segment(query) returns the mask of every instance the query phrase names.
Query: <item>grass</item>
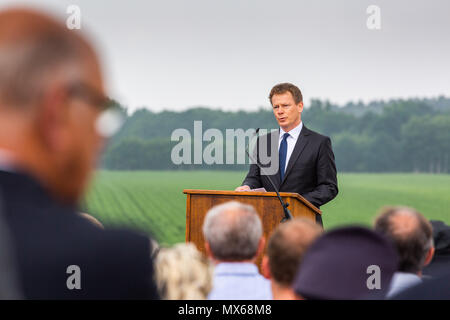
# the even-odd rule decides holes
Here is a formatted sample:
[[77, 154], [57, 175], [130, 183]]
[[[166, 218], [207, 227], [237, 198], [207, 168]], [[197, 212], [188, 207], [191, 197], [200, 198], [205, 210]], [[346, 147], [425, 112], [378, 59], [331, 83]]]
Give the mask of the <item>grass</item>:
[[[233, 190], [243, 179], [246, 172], [210, 171], [98, 171], [85, 200], [85, 210], [97, 218], [107, 226], [125, 226], [151, 234], [162, 244], [171, 244], [184, 241], [185, 231], [185, 214], [186, 196], [182, 193], [182, 189], [202, 189]], [[322, 207], [324, 227], [329, 229], [340, 225], [357, 224], [370, 225], [378, 210], [384, 205], [405, 205], [414, 207], [423, 213], [428, 219], [441, 220], [450, 225], [450, 175], [406, 174], [357, 174], [346, 173], [338, 175], [339, 193], [334, 200]]]

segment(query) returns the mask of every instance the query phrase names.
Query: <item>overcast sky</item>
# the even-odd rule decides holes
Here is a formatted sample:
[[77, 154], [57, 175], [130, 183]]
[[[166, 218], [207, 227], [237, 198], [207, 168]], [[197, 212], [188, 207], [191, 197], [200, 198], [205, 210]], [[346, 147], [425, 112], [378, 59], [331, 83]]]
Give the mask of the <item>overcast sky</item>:
[[[269, 105], [267, 97], [272, 85], [281, 82], [291, 82], [301, 87], [306, 103], [312, 98], [326, 99], [341, 104], [349, 101], [411, 97], [435, 97], [439, 95], [450, 96], [450, 0], [387, 0], [383, 1], [349, 0], [165, 0], [154, 1], [134, 0], [119, 1], [101, 0], [46, 0], [14, 1], [0, 0], [1, 6], [22, 3], [30, 4], [67, 18], [66, 9], [72, 3], [81, 8], [82, 30], [90, 33], [101, 56], [110, 93], [132, 110], [144, 106], [157, 112], [164, 109], [179, 110], [201, 105], [229, 110], [250, 109]], [[381, 30], [369, 30], [366, 25], [367, 17], [366, 8], [373, 3], [381, 8]]]

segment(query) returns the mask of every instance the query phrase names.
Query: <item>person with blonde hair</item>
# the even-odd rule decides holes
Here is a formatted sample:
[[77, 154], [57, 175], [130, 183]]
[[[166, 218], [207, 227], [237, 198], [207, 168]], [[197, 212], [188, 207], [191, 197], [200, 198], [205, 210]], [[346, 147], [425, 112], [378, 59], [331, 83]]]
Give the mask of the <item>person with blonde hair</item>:
[[161, 299], [170, 300], [205, 300], [207, 297], [212, 287], [212, 267], [207, 260], [197, 249], [192, 243], [181, 243], [169, 248], [165, 248], [160, 250], [157, 256], [155, 264], [156, 268], [156, 281]]

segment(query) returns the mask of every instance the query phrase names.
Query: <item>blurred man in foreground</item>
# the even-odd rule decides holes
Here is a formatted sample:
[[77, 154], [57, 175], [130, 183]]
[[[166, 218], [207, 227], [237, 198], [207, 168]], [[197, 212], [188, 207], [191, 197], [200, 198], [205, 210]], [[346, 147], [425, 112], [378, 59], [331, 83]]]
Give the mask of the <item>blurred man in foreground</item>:
[[423, 267], [429, 264], [433, 257], [434, 251], [432, 227], [430, 223], [424, 216], [414, 209], [405, 207], [389, 207], [384, 209], [376, 219], [375, 224], [375, 230], [384, 235], [392, 241], [397, 250], [399, 257], [398, 271], [394, 275], [389, 292], [387, 297], [392, 297], [410, 287], [420, 284], [422, 281], [421, 279]]
[[104, 299], [155, 298], [156, 289], [152, 280], [152, 264], [150, 258], [150, 242], [148, 238], [127, 231], [99, 229], [78, 214], [77, 205], [83, 193], [103, 143], [100, 123], [106, 108], [106, 100], [99, 62], [91, 45], [78, 32], [67, 30], [63, 24], [47, 16], [25, 9], [9, 9], [0, 12], [0, 187], [3, 192], [5, 217], [14, 243], [20, 283], [25, 297], [31, 299]]
[[208, 297], [211, 300], [267, 300], [272, 299], [270, 282], [259, 274], [255, 260], [262, 251], [265, 243], [262, 233], [262, 223], [254, 208], [238, 202], [229, 202], [214, 207], [208, 211], [203, 224], [203, 231], [206, 251], [216, 265], [214, 271], [213, 288]]
[[279, 225], [273, 233], [268, 241], [267, 252], [263, 259], [262, 264], [263, 275], [271, 280], [271, 287], [274, 300], [293, 300], [298, 298], [292, 287], [294, 279], [302, 259], [303, 255], [312, 242], [321, 234], [323, 229], [308, 219], [298, 218]]

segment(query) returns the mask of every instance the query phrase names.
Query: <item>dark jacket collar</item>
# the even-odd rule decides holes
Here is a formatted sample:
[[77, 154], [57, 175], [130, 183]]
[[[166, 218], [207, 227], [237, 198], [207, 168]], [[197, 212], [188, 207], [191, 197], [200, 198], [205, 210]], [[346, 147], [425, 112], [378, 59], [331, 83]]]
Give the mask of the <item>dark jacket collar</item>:
[[294, 165], [294, 164], [308, 143], [309, 142], [307, 137], [311, 134], [309, 129], [303, 124], [303, 126], [299, 136], [297, 140], [293, 151], [290, 157], [286, 170], [283, 181], [282, 180], [280, 184], [280, 188], [283, 183], [287, 178]]
[[48, 190], [35, 178], [27, 173], [20, 171], [11, 172], [0, 170], [0, 191], [3, 201], [5, 202], [9, 201], [24, 202], [38, 206], [49, 204], [57, 204], [68, 209], [75, 209], [75, 206], [70, 206], [63, 204], [52, 196]]

